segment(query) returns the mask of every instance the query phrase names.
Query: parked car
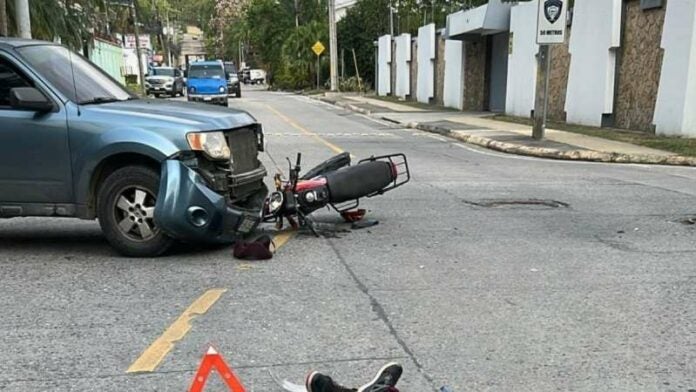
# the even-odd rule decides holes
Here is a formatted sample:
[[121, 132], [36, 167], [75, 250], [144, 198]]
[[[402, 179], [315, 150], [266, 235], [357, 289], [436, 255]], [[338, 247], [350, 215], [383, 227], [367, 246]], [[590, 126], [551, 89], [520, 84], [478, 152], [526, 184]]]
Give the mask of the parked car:
[[227, 80], [225, 76], [225, 69], [222, 61], [217, 60], [215, 61], [204, 61], [192, 63], [189, 67], [187, 82], [188, 90], [188, 101], [199, 102], [212, 103], [224, 106], [228, 106], [228, 95]]
[[241, 85], [237, 69], [234, 63], [230, 62], [225, 62], [224, 64], [227, 81], [228, 95], [233, 95], [234, 94], [237, 98], [241, 98]]
[[251, 69], [250, 72], [250, 83], [253, 84], [264, 84], [266, 80], [266, 73], [264, 70], [258, 69]]
[[263, 181], [267, 172], [256, 156], [263, 148], [262, 128], [249, 113], [197, 104], [138, 98], [88, 60], [60, 45], [42, 41], [0, 38], [0, 185], [0, 218], [35, 216], [72, 217], [91, 220], [97, 217], [106, 238], [115, 249], [127, 256], [157, 256], [168, 250], [175, 240], [203, 242], [225, 242], [252, 230], [258, 225], [267, 189]]
[[182, 73], [177, 69], [170, 67], [152, 67], [149, 74], [145, 79], [145, 87], [148, 95], [154, 95], [155, 97], [159, 97], [164, 94], [171, 96], [176, 96], [183, 95], [185, 90], [185, 86]]

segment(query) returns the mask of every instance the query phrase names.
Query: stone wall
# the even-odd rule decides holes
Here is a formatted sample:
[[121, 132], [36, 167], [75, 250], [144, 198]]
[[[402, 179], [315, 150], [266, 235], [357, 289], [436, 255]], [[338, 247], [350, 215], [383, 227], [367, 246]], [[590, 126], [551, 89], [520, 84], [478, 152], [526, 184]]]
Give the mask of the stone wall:
[[414, 101], [417, 101], [417, 90], [418, 68], [418, 50], [417, 39], [413, 39], [411, 43], [411, 52], [410, 73], [410, 94], [407, 99]]
[[444, 82], [445, 64], [444, 60], [445, 56], [445, 38], [443, 33], [438, 32], [436, 36], [436, 42], [437, 48], [436, 48], [435, 71], [435, 89], [434, 104], [442, 106], [444, 105]]
[[479, 37], [466, 40], [464, 44], [464, 66], [465, 70], [464, 75], [464, 90], [463, 111], [482, 111], [486, 109], [487, 103], [487, 84], [486, 73], [488, 54], [488, 43], [487, 37]]
[[549, 91], [548, 110], [547, 115], [549, 120], [554, 121], [565, 121], [566, 117], [565, 110], [565, 105], [571, 56], [569, 52], [569, 41], [572, 30], [567, 28], [566, 35], [566, 40], [564, 44], [554, 45], [551, 48], [551, 70], [549, 74]]
[[665, 16], [665, 6], [659, 8], [642, 11], [640, 7], [640, 0], [626, 0], [624, 4], [622, 42], [618, 60], [617, 89], [615, 104], [614, 127], [638, 130], [654, 133], [653, 119], [660, 80], [663, 54], [661, 47], [661, 39]]

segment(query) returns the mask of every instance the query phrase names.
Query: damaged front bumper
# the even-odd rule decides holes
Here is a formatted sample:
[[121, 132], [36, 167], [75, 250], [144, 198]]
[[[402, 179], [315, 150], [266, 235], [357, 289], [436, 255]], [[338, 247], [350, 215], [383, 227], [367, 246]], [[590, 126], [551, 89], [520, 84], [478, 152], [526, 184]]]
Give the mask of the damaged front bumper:
[[261, 221], [261, 211], [267, 190], [265, 186], [241, 206], [230, 203], [227, 197], [217, 192], [213, 191], [204, 178], [194, 170], [178, 160], [172, 159], [163, 162], [161, 181], [155, 212], [155, 223], [166, 233], [172, 237], [180, 240], [213, 243], [221, 243], [233, 241], [238, 238], [253, 231]]

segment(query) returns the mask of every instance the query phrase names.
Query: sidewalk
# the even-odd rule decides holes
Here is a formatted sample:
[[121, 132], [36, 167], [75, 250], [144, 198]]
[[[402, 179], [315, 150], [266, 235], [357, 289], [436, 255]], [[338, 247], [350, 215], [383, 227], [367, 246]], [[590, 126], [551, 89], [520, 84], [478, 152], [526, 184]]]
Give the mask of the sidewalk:
[[690, 166], [696, 166], [696, 157], [685, 157], [669, 152], [601, 138], [547, 128], [545, 140], [538, 141], [531, 138], [532, 130], [530, 126], [493, 120], [490, 113], [471, 113], [444, 110], [434, 107], [431, 111], [403, 104], [357, 95], [332, 94], [315, 98], [319, 100], [407, 127], [440, 134], [468, 143], [503, 152], [545, 158], [602, 162], [656, 164]]

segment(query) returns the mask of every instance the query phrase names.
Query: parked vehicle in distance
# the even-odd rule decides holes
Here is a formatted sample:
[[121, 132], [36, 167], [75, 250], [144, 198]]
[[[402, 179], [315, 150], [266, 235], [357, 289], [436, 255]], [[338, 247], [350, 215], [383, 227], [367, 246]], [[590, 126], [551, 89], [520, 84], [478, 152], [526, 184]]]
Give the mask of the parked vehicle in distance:
[[227, 81], [228, 95], [234, 95], [238, 98], [241, 98], [241, 82], [240, 82], [237, 68], [235, 64], [231, 62], [225, 62], [224, 64], [226, 76]]
[[[58, 44], [31, 40], [0, 38], [0, 185], [0, 218], [36, 216], [71, 217], [92, 220], [97, 218], [108, 242], [123, 255], [146, 257], [161, 255], [177, 240], [201, 242], [227, 242], [252, 231], [259, 224], [267, 189], [263, 182], [266, 172], [257, 155], [263, 148], [262, 128], [251, 115], [245, 112], [182, 102], [138, 98], [88, 60]], [[194, 68], [194, 74], [221, 72]], [[224, 78], [211, 79], [225, 83]]]
[[240, 76], [242, 83], [246, 84], [250, 84], [250, 68], [248, 67], [244, 67], [240, 72]]
[[148, 95], [153, 95], [157, 98], [164, 94], [174, 97], [181, 95], [184, 96], [185, 86], [183, 76], [179, 70], [172, 67], [152, 67], [149, 74], [145, 79], [145, 87]]
[[214, 61], [206, 61], [194, 62], [189, 67], [187, 81], [188, 95], [188, 101], [193, 102], [199, 102], [212, 103], [228, 107], [228, 94], [227, 81], [223, 62], [219, 60]]
[[265, 84], [266, 80], [266, 73], [264, 70], [258, 69], [251, 69], [249, 78], [251, 84]]

